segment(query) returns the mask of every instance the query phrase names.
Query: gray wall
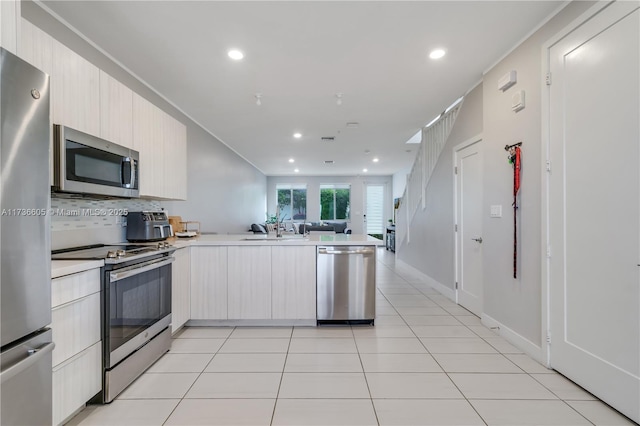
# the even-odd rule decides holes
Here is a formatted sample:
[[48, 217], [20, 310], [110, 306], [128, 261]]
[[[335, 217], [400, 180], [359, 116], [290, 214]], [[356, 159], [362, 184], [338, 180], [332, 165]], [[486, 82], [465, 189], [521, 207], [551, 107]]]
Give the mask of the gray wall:
[[[348, 224], [354, 234], [363, 234], [364, 188], [365, 183], [385, 184], [385, 204], [386, 208], [384, 213], [385, 227], [388, 219], [393, 219], [392, 180], [392, 176], [268, 176], [267, 181], [267, 209], [264, 213], [275, 214], [277, 201], [276, 184], [307, 184], [307, 221], [320, 221], [320, 184], [351, 184], [351, 192], [350, 209], [351, 217]], [[261, 221], [264, 222], [264, 215]]]
[[171, 215], [180, 215], [185, 220], [201, 221], [201, 231], [224, 233], [246, 231], [249, 223], [264, 220], [264, 215], [266, 200], [266, 176], [167, 102], [138, 80], [78, 36], [31, 1], [22, 1], [22, 16], [82, 56], [187, 126], [188, 184], [188, 202], [162, 202]]
[[[536, 345], [541, 345], [542, 338], [541, 321], [541, 243], [542, 239], [541, 222], [541, 187], [543, 168], [541, 97], [544, 78], [542, 70], [542, 44], [595, 3], [578, 1], [570, 4], [487, 73], [484, 77], [484, 106], [483, 125], [484, 147], [484, 218], [483, 222], [484, 312], [492, 318], [505, 325]], [[513, 242], [512, 199], [513, 172], [503, 146], [522, 141], [523, 162], [517, 219], [519, 224], [518, 247], [518, 278], [513, 280], [512, 261]], [[498, 79], [511, 70], [517, 70], [517, 84], [503, 93], [496, 88]], [[516, 114], [511, 109], [511, 97], [518, 90], [525, 90], [526, 108]], [[503, 205], [503, 217], [499, 219], [489, 219], [489, 205]]]
[[453, 289], [455, 280], [454, 264], [455, 260], [454, 219], [454, 197], [453, 148], [482, 132], [483, 87], [479, 85], [466, 95], [453, 128], [440, 156], [426, 190], [426, 210], [419, 207], [410, 225], [410, 243], [405, 242], [396, 247], [397, 258], [419, 270], [443, 285]]
[[200, 221], [202, 232], [214, 232], [222, 234], [247, 232], [251, 223], [264, 221], [264, 214], [266, 207], [266, 190], [267, 178], [260, 172], [224, 145], [218, 142], [200, 128], [195, 126], [188, 132], [188, 201], [163, 202], [170, 215], [179, 215], [184, 220]]
[[[541, 187], [543, 168], [541, 100], [544, 78], [542, 70], [542, 44], [594, 4], [593, 2], [574, 1], [567, 6], [484, 75], [482, 84], [468, 94], [427, 189], [427, 210], [419, 211], [410, 225], [411, 244], [397, 247], [397, 258], [409, 264], [449, 288], [453, 288], [454, 276], [454, 235], [452, 231], [454, 223], [453, 198], [452, 147], [482, 132], [484, 161], [483, 192], [483, 258], [484, 314], [499, 322], [536, 346], [540, 346], [543, 332], [541, 324], [541, 264], [542, 260], [541, 201]], [[518, 278], [513, 280], [512, 261], [513, 242], [512, 199], [513, 171], [503, 146], [522, 141], [523, 162], [518, 215]], [[497, 89], [497, 80], [510, 70], [517, 70], [517, 84], [503, 93]], [[516, 114], [511, 109], [511, 97], [518, 90], [525, 90], [526, 108]], [[490, 205], [503, 205], [503, 217], [499, 219], [489, 217]]]

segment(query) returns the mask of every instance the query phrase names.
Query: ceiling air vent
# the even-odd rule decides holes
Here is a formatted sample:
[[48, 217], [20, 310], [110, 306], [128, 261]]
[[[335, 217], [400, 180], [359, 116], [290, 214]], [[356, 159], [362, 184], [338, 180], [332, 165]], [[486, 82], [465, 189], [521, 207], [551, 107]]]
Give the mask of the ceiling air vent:
[[334, 164], [334, 160], [324, 160], [324, 163], [328, 165]]
[[324, 142], [330, 142], [335, 140], [335, 136], [327, 136], [325, 137], [321, 137], [321, 140]]

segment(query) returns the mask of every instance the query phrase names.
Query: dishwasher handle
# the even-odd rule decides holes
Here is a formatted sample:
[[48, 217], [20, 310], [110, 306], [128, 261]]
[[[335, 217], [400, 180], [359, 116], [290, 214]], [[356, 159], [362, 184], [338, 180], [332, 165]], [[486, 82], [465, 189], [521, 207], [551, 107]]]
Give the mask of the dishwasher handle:
[[367, 255], [374, 254], [375, 250], [372, 248], [366, 248], [362, 249], [352, 250], [347, 249], [343, 250], [328, 249], [324, 247], [321, 247], [317, 249], [319, 254], [340, 255], [347, 255], [360, 254]]

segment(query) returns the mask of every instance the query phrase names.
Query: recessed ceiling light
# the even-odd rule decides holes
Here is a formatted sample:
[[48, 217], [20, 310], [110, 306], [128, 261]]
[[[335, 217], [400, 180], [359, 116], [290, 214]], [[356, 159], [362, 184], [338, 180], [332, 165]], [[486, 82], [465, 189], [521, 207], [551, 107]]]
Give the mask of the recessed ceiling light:
[[431, 51], [429, 55], [430, 58], [433, 59], [439, 59], [443, 57], [446, 53], [444, 49], [436, 49], [432, 51]]
[[372, 161], [375, 163], [379, 162], [379, 158], [375, 157], [377, 158], [373, 158]]
[[243, 52], [237, 49], [232, 49], [228, 51], [228, 55], [231, 59], [236, 60], [240, 60], [244, 58], [244, 56]]
[[293, 136], [294, 138], [298, 139], [302, 137], [302, 134], [300, 133], [294, 133]]
[[364, 168], [362, 171], [365, 173], [368, 172], [368, 169]]
[[299, 169], [295, 168], [297, 169], [294, 169], [294, 172], [297, 173], [299, 172]]
[[292, 158], [291, 157], [288, 161], [290, 162], [288, 163], [294, 163], [295, 160]]

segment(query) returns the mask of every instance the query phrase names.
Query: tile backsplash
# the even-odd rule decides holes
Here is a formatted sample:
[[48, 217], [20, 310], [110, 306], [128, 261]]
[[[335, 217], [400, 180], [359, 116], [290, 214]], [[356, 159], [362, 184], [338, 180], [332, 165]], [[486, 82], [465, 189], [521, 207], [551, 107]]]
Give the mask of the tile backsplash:
[[163, 209], [160, 202], [151, 200], [131, 199], [91, 200], [92, 199], [60, 198], [53, 194], [51, 200], [51, 213], [52, 249], [72, 247], [92, 244], [121, 242], [125, 240], [126, 230], [126, 219], [125, 215], [128, 211], [157, 210]]

